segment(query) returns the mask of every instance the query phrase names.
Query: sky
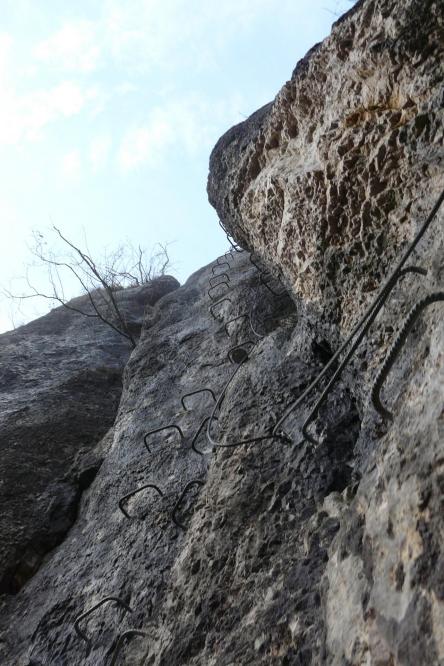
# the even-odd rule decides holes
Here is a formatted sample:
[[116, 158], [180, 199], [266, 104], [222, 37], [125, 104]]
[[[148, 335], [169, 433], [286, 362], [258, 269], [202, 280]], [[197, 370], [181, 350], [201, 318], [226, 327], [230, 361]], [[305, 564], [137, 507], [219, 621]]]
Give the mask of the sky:
[[[0, 0], [0, 268], [0, 331], [12, 329], [50, 310], [51, 302], [32, 298], [19, 304], [2, 295], [5, 288], [20, 294], [27, 290], [21, 280], [31, 262], [30, 247], [33, 230], [46, 234], [53, 224], [77, 244], [86, 240], [95, 258], [125, 242], [151, 249], [158, 243], [167, 244], [172, 264], [169, 271], [181, 281], [227, 249], [227, 242], [217, 223], [217, 215], [207, 201], [206, 188], [209, 154], [220, 135], [275, 97], [299, 60], [315, 44], [329, 34], [332, 22], [354, 4], [349, 0], [121, 0], [76, 0], [75, 4], [59, 0]], [[67, 295], [79, 295], [77, 285], [67, 284]]]

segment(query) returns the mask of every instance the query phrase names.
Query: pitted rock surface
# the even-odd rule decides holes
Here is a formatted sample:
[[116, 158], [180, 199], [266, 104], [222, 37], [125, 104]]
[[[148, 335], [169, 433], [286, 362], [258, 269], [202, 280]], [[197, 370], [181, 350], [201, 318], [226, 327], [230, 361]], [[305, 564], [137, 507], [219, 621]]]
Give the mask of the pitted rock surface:
[[[444, 5], [436, 0], [362, 0], [334, 26], [331, 36], [309, 52], [275, 100], [218, 141], [210, 162], [209, 193], [225, 227], [248, 252], [234, 252], [197, 272], [183, 286], [164, 296], [146, 313], [138, 344], [128, 361], [117, 419], [98, 447], [104, 460], [94, 479], [82, 494], [74, 525], [17, 594], [3, 597], [0, 613], [0, 659], [9, 666], [58, 666], [111, 664], [120, 636], [129, 629], [145, 632], [126, 641], [116, 663], [158, 666], [309, 666], [442, 666], [444, 662], [444, 428], [444, 334], [442, 301], [427, 308], [409, 333], [383, 386], [382, 397], [394, 419], [383, 419], [370, 404], [371, 387], [390, 347], [412, 307], [428, 293], [444, 290], [444, 212], [441, 208], [408, 264], [424, 268], [426, 275], [409, 273], [397, 282], [376, 319], [309, 428], [313, 443], [304, 438], [301, 428], [320, 391], [313, 391], [284, 423], [285, 436], [270, 437], [273, 425], [325, 366], [375, 295], [382, 278], [389, 274], [433, 206], [444, 185], [442, 115]], [[270, 292], [248, 254], [286, 284], [288, 296]], [[186, 393], [210, 388], [219, 403], [209, 429], [218, 446], [212, 448], [202, 429], [193, 449], [190, 444], [216, 405], [209, 391], [181, 400]], [[107, 602], [80, 623], [89, 644], [74, 631], [74, 620], [108, 596], [120, 598], [132, 611]], [[211, 317], [210, 279], [224, 271], [229, 277], [212, 295], [222, 298]], [[227, 355], [232, 346], [242, 342], [250, 353], [237, 367]], [[153, 484], [123, 503], [127, 516], [119, 508], [119, 499], [147, 484]], [[149, 430], [172, 425], [180, 427], [146, 436]]]
[[363, 0], [333, 26], [331, 35], [307, 54], [274, 100], [244, 122], [228, 131], [218, 142], [211, 156], [208, 194], [225, 227], [240, 242], [275, 267], [292, 290], [348, 330], [357, 310], [376, 291], [381, 279], [406, 241], [412, 238], [431, 201], [438, 196], [442, 188], [444, 107], [443, 100], [444, 22], [442, 0]]

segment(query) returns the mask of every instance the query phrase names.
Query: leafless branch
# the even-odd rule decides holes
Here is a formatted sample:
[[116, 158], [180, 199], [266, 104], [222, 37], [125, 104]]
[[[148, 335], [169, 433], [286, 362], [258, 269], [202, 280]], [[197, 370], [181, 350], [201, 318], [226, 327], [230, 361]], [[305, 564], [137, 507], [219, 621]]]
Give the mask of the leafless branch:
[[[113, 252], [106, 254], [100, 262], [93, 258], [84, 239], [85, 250], [78, 246], [64, 235], [58, 227], [52, 226], [53, 231], [63, 247], [68, 248], [68, 253], [58, 254], [49, 247], [44, 235], [37, 230], [33, 235], [33, 245], [30, 250], [36, 261], [30, 265], [34, 268], [45, 266], [49, 285], [49, 292], [37, 289], [30, 278], [28, 268], [25, 274], [26, 292], [16, 295], [10, 290], [6, 289], [2, 290], [8, 298], [21, 301], [33, 298], [41, 298], [59, 303], [65, 307], [83, 316], [97, 318], [127, 339], [135, 347], [135, 341], [116, 298], [116, 292], [124, 288], [139, 286], [165, 274], [170, 261], [166, 245], [159, 245], [157, 251], [147, 260], [145, 250], [138, 246], [137, 251], [128, 243], [117, 247]], [[65, 296], [66, 274], [70, 275], [87, 296], [91, 310], [74, 306]]]

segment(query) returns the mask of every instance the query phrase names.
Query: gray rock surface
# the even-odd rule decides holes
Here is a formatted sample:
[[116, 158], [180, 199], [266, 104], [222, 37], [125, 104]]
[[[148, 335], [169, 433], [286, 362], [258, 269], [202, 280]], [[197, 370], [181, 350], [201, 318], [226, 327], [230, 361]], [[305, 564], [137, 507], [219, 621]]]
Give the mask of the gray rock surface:
[[[401, 278], [308, 430], [314, 443], [302, 435], [302, 426], [319, 392], [313, 391], [284, 423], [286, 436], [269, 437], [275, 422], [327, 364], [427, 216], [444, 185], [442, 162], [443, 3], [363, 0], [335, 25], [331, 36], [307, 55], [275, 101], [223, 136], [212, 155], [208, 191], [226, 229], [253, 253], [253, 260], [283, 280], [291, 297], [277, 295], [279, 282], [258, 272], [245, 252], [234, 252], [192, 275], [185, 285], [162, 297], [144, 318], [140, 339], [127, 364], [117, 418], [99, 446], [104, 459], [93, 482], [81, 495], [75, 524], [16, 595], [4, 595], [0, 609], [0, 659], [9, 666], [89, 666], [114, 663], [159, 666], [329, 665], [336, 666], [442, 666], [444, 662], [444, 452], [443, 419], [444, 331], [441, 302], [425, 309], [406, 339], [381, 393], [394, 418], [384, 420], [370, 403], [371, 388], [392, 343], [413, 305], [427, 294], [444, 290], [444, 211], [440, 210], [410, 261], [428, 272]], [[192, 449], [193, 438], [216, 405], [209, 391], [180, 402], [184, 393], [210, 388], [219, 399], [210, 431], [220, 446], [213, 448], [202, 431]], [[211, 293], [228, 299], [215, 306], [216, 320], [210, 316], [209, 280], [226, 271], [229, 283]], [[106, 597], [118, 597], [131, 611], [109, 601], [79, 623], [90, 644], [74, 631], [75, 619]], [[249, 358], [237, 366], [227, 355], [231, 346], [240, 343], [249, 349]], [[117, 656], [118, 639], [127, 629], [145, 633], [131, 636]], [[184, 436], [171, 429], [143, 438], [149, 430], [169, 425], [179, 426]], [[148, 484], [155, 484], [122, 503], [123, 496]], [[178, 503], [188, 483], [199, 480]]]
[[[122, 388], [122, 374], [131, 350], [128, 341], [97, 319], [81, 316], [74, 311], [59, 307], [32, 323], [0, 336], [0, 499], [2, 507], [0, 525], [0, 592], [15, 593], [38, 568], [47, 552], [60, 542], [74, 521], [81, 492], [92, 482], [103, 459], [105, 448], [96, 446], [114, 421]], [[176, 279], [166, 277], [144, 286], [119, 292], [116, 296], [120, 307], [135, 335], [140, 331], [144, 310], [178, 285]], [[88, 297], [80, 297], [71, 302], [72, 306], [88, 311]]]
[[[301, 351], [308, 343], [303, 328], [295, 333], [295, 307], [289, 298], [278, 301], [261, 283], [245, 252], [230, 258], [230, 301], [218, 306], [218, 315], [226, 321], [250, 309], [257, 337], [244, 319], [230, 324], [228, 337], [223, 322], [211, 319], [207, 292], [212, 266], [197, 272], [183, 287], [162, 298], [145, 320], [141, 338], [125, 369], [123, 394], [115, 425], [106, 438], [110, 448], [92, 486], [83, 493], [78, 518], [63, 543], [17, 596], [6, 599], [1, 615], [4, 658], [14, 664], [98, 664], [110, 659], [120, 633], [131, 627], [149, 631], [149, 642], [137, 638], [127, 647], [134, 663], [222, 663], [229, 658], [236, 664], [260, 659], [268, 622], [281, 622], [296, 599], [307, 609], [314, 604], [303, 625], [323, 633], [316, 609], [327, 547], [339, 525], [324, 512], [319, 520], [315, 508], [333, 489], [342, 490], [350, 473], [343, 468], [358, 432], [359, 418], [348, 391], [341, 386], [337, 394], [343, 407], [340, 415], [327, 409], [328, 439], [341, 441], [338, 450], [320, 451], [314, 460], [306, 459], [305, 447], [259, 445], [212, 453], [202, 432], [196, 445], [205, 455], [198, 455], [189, 446], [203, 419], [210, 414], [214, 403], [210, 393], [187, 398], [183, 409], [181, 395], [207, 386], [218, 396], [235, 368], [239, 369], [227, 393], [214, 433], [223, 442], [264, 432], [273, 413], [322, 367], [323, 354], [308, 352], [303, 360]], [[111, 604], [101, 607], [82, 628], [94, 639], [91, 651], [73, 629], [74, 619], [106, 596], [118, 596], [134, 610], [126, 614]], [[241, 366], [232, 365], [226, 355], [231, 345], [252, 338], [256, 344], [250, 360]], [[125, 505], [129, 519], [119, 510], [118, 501], [131, 490], [151, 482], [163, 492], [163, 498], [153, 489], [146, 489]], [[179, 508], [177, 519], [187, 528], [186, 532], [172, 522], [172, 511], [187, 483], [199, 479], [205, 486], [192, 488]], [[173, 431], [150, 436], [147, 450], [142, 439], [147, 430], [170, 424], [178, 424], [184, 434], [183, 442]], [[317, 536], [303, 544], [301, 526], [310, 520]], [[258, 628], [253, 638], [240, 621], [244, 615], [248, 626], [253, 619]], [[290, 647], [287, 637], [280, 648], [282, 656]], [[321, 645], [311, 647], [316, 654]]]

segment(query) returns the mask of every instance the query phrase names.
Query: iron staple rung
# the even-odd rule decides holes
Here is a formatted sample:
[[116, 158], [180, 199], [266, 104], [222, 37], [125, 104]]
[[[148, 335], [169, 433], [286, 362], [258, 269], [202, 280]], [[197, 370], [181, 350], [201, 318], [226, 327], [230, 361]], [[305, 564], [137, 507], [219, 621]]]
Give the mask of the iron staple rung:
[[[424, 275], [426, 274], [425, 269], [413, 266], [402, 269], [395, 275], [393, 275], [378, 299], [374, 302], [373, 307], [368, 313], [367, 319], [361, 320], [346, 341], [342, 346], [339, 351], [343, 350], [351, 341], [356, 333], [359, 333], [345, 356], [335, 371], [312, 410], [306, 419], [302, 427], [302, 432], [307, 441], [317, 446], [318, 443], [308, 431], [308, 427], [310, 423], [317, 415], [321, 406], [327, 397], [333, 386], [340, 377], [344, 369], [348, 364], [357, 348], [373, 323], [389, 295], [399, 280], [409, 273], [414, 273]], [[340, 352], [336, 352], [322, 371], [314, 381], [302, 395], [298, 399], [301, 403], [306, 392], [319, 383], [319, 379], [325, 374], [325, 371], [338, 356]]]
[[222, 286], [226, 287], [228, 290], [227, 294], [229, 292], [231, 288], [230, 288], [229, 284], [225, 282], [222, 282], [218, 284], [209, 288], [207, 291], [207, 295], [209, 296], [212, 301], [219, 297], [221, 295], [217, 296], [213, 297], [213, 296], [210, 292]]
[[131, 517], [128, 513], [123, 506], [126, 501], [130, 498], [142, 491], [148, 488], [151, 488], [157, 491], [160, 496], [163, 497], [163, 493], [157, 485], [153, 484], [146, 484], [132, 491], [121, 498], [118, 503], [119, 508], [126, 517], [126, 518], [131, 519]]
[[227, 262], [222, 262], [222, 263], [214, 265], [212, 268], [212, 272], [213, 276], [218, 275], [220, 274], [215, 274], [215, 269], [220, 268], [218, 267], [226, 265], [228, 268], [229, 269], [231, 268], [230, 264]]
[[209, 307], [209, 311], [211, 315], [212, 315], [214, 319], [217, 319], [217, 317], [214, 313], [214, 308], [224, 302], [228, 302], [231, 304], [233, 303], [229, 297], [225, 297], [214, 303]]
[[117, 597], [110, 596], [102, 599], [91, 608], [80, 615], [75, 619], [74, 624], [74, 628], [78, 636], [90, 645], [92, 643], [91, 639], [80, 629], [79, 623], [94, 612], [100, 607], [104, 604], [111, 602], [116, 603], [122, 607], [126, 611], [132, 613], [133, 609], [121, 599]]
[[230, 276], [226, 273], [224, 273], [226, 272], [215, 275], [213, 275], [210, 279], [209, 277], [209, 282], [210, 286], [218, 286], [218, 284], [222, 284], [225, 282], [218, 283], [215, 285], [213, 285], [213, 281], [221, 277], [226, 277], [227, 279], [226, 285], [229, 282], [231, 282]]
[[383, 418], [392, 419], [393, 417], [390, 411], [386, 409], [382, 403], [380, 395], [383, 385], [399, 354], [406, 341], [407, 337], [424, 309], [433, 304], [444, 300], [444, 292], [434, 292], [423, 298], [413, 307], [406, 319], [401, 329], [398, 333], [389, 351], [385, 360], [376, 377], [371, 393], [371, 397], [374, 407]]
[[154, 429], [147, 432], [144, 436], [144, 443], [149, 453], [152, 453], [148, 446], [147, 442], [147, 438], [152, 435], [162, 431], [172, 429], [176, 430], [179, 434], [181, 443], [184, 439], [184, 435], [180, 427], [175, 424], [170, 424], [165, 426]]
[[187, 528], [177, 519], [176, 515], [184, 498], [188, 492], [190, 488], [196, 485], [203, 486], [204, 482], [198, 479], [188, 482], [184, 489], [174, 507], [171, 516], [172, 520], [177, 526], [183, 530]]
[[341, 352], [347, 347], [353, 337], [371, 316], [378, 307], [383, 305], [390, 292], [390, 286], [398, 277], [401, 273], [403, 267], [432, 222], [444, 200], [444, 188], [428, 217], [405, 252], [402, 256], [394, 270], [381, 288], [374, 300], [368, 307], [348, 338], [340, 347], [317, 377], [296, 401], [290, 404], [281, 417], [276, 423], [273, 429], [273, 433], [277, 433], [282, 425], [295, 408], [300, 404], [305, 397], [318, 383], [338, 357]]
[[186, 406], [185, 403], [185, 398], [189, 397], [203, 393], [210, 393], [214, 401], [216, 401], [216, 398], [214, 393], [212, 389], [208, 388], [203, 388], [184, 394], [181, 398], [181, 403], [186, 412], [187, 411], [188, 411]]

